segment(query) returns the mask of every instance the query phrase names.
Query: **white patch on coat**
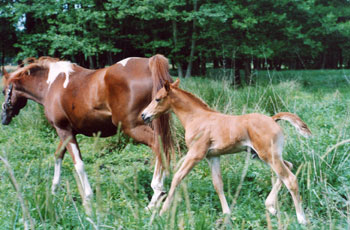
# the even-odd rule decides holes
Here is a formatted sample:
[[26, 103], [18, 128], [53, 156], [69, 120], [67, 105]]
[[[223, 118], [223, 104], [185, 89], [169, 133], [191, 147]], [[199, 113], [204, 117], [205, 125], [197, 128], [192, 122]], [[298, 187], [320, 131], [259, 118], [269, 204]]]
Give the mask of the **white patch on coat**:
[[80, 157], [80, 154], [76, 144], [72, 143], [70, 143], [75, 161], [75, 168], [79, 177], [81, 183], [85, 194], [85, 198], [88, 199], [90, 199], [91, 198], [93, 193], [92, 192], [90, 185], [88, 181], [87, 175], [84, 169], [84, 164]]
[[139, 59], [136, 57], [131, 57], [124, 59], [116, 63], [122, 64], [124, 68], [126, 66], [129, 60], [134, 59]]
[[55, 193], [57, 186], [59, 185], [60, 179], [61, 170], [62, 160], [63, 159], [59, 158], [58, 159], [57, 158], [55, 162], [54, 175], [52, 185], [52, 193]]
[[69, 76], [72, 71], [73, 73], [72, 64], [72, 63], [68, 61], [60, 61], [56, 62], [50, 63], [49, 68], [49, 72], [47, 82], [49, 84], [49, 88], [51, 85], [61, 73], [64, 73], [66, 78], [64, 82], [63, 87], [66, 88], [69, 82]]

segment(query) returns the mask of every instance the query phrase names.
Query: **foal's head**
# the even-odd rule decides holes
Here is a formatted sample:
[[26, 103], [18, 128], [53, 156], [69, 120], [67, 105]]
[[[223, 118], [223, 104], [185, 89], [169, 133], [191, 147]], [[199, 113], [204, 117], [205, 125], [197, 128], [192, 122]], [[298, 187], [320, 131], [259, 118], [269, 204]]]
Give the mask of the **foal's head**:
[[169, 95], [170, 95], [173, 88], [178, 88], [180, 81], [178, 78], [174, 83], [171, 84], [167, 81], [165, 82], [164, 87], [159, 90], [154, 98], [154, 99], [144, 110], [141, 115], [144, 122], [149, 123], [153, 120], [169, 110], [171, 106], [170, 99]]
[[[27, 102], [27, 98], [23, 97], [20, 92], [16, 91], [15, 84], [13, 80], [12, 74], [7, 73], [7, 72], [3, 66], [3, 91], [2, 91], [5, 97], [5, 101], [2, 105], [1, 119], [3, 125], [8, 125], [11, 121], [14, 116], [18, 115], [20, 110], [25, 106]], [[17, 69], [13, 74], [15, 74], [19, 73], [20, 69]], [[26, 73], [20, 73], [22, 74], [28, 74]]]

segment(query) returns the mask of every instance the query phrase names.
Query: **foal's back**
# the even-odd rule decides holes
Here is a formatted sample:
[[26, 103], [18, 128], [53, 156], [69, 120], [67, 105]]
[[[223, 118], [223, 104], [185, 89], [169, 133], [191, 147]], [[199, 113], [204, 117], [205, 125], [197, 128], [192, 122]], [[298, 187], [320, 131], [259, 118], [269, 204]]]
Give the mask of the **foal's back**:
[[239, 152], [243, 150], [247, 147], [251, 147], [255, 149], [259, 149], [263, 142], [268, 143], [272, 141], [277, 140], [280, 135], [282, 135], [282, 131], [280, 127], [271, 117], [261, 114], [254, 113], [237, 116], [233, 115], [229, 115], [213, 112], [209, 112], [205, 123], [206, 129], [208, 129], [210, 133], [211, 147], [211, 152], [218, 154], [222, 154]]

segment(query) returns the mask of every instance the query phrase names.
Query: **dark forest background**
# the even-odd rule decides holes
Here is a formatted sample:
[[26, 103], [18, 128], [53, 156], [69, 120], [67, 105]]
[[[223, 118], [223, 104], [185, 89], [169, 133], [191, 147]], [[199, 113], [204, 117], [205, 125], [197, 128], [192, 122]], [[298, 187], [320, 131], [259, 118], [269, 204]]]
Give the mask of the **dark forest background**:
[[350, 2], [346, 0], [263, 0], [256, 1], [244, 0], [231, 1], [199, 0], [186, 1], [182, 0], [136, 0], [130, 1], [112, 0], [0, 0], [1, 43], [0, 47], [1, 65], [10, 62], [15, 62], [31, 56], [37, 57], [47, 55], [67, 59], [89, 68], [97, 68], [112, 64], [126, 57], [133, 56], [150, 56], [160, 52], [168, 57], [178, 76], [205, 75], [207, 68], [229, 68], [240, 69], [249, 77], [252, 69], [327, 69], [350, 68]]

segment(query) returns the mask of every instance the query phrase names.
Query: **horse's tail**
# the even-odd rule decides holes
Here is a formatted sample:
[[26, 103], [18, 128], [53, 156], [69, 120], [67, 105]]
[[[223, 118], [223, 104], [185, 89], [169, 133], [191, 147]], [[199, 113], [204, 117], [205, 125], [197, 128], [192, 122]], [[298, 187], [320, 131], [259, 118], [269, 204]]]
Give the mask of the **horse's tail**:
[[[169, 114], [162, 114], [159, 118], [155, 119], [152, 123], [155, 133], [155, 145], [157, 149], [156, 152], [159, 164], [157, 165], [162, 165], [162, 168], [166, 168], [165, 167], [164, 163], [169, 164], [170, 160], [173, 150], [173, 146], [171, 134], [170, 122], [171, 122]], [[159, 89], [161, 89], [166, 81], [173, 82], [173, 81], [169, 73], [169, 66], [168, 61], [163, 55], [157, 54], [149, 59], [149, 67], [152, 73], [153, 85], [152, 98], [154, 98]], [[164, 154], [166, 158], [166, 162], [163, 163], [161, 153], [163, 149]], [[160, 136], [161, 143], [159, 143], [159, 138]], [[164, 148], [161, 150], [160, 145]]]
[[300, 117], [295, 114], [294, 114], [287, 112], [281, 112], [271, 117], [276, 121], [276, 122], [280, 120], [285, 120], [291, 123], [297, 130], [301, 135], [308, 138], [309, 137], [312, 135], [311, 131], [310, 131], [305, 122], [302, 121]]

